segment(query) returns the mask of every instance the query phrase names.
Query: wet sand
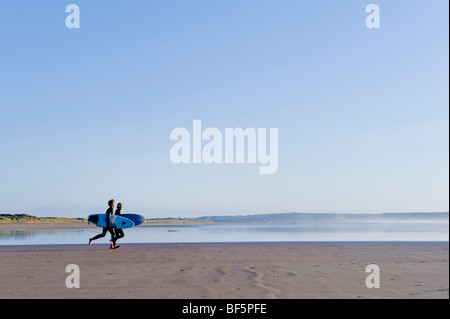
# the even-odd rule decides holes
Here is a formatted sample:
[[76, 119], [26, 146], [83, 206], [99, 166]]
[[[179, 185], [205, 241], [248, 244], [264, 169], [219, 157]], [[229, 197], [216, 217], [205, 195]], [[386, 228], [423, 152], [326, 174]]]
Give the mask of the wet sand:
[[[252, 243], [212, 244], [124, 244], [117, 250], [108, 250], [108, 244], [98, 243], [90, 247], [86, 245], [20, 246], [0, 246], [0, 298], [153, 298], [178, 299], [217, 298], [221, 299], [234, 298], [262, 299], [273, 298], [449, 298], [449, 243]], [[366, 266], [373, 263], [380, 267], [380, 288], [367, 289], [365, 282], [369, 273], [365, 272]], [[70, 264], [77, 264], [80, 270], [80, 288], [66, 288], [66, 266]]]

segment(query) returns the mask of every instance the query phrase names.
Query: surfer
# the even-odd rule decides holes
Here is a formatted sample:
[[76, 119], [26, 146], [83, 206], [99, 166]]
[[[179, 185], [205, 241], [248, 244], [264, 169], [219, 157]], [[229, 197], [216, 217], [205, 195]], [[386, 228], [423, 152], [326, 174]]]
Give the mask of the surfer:
[[103, 233], [99, 234], [94, 237], [89, 239], [89, 246], [91, 245], [92, 241], [104, 237], [108, 231], [110, 232], [111, 236], [111, 241], [110, 239], [111, 244], [110, 249], [114, 249], [115, 237], [115, 235], [110, 223], [110, 218], [113, 214], [114, 206], [115, 206], [115, 202], [112, 198], [108, 203], [109, 207], [106, 212], [106, 217], [107, 228], [103, 227]]
[[[114, 232], [115, 232], [115, 236], [112, 242], [113, 247], [115, 248], [119, 248], [120, 246], [121, 245], [116, 245], [116, 241], [119, 239], [124, 237], [124, 233], [122, 229], [115, 229]], [[118, 203], [117, 206], [117, 208], [115, 212], [115, 215], [120, 215], [123, 207], [123, 203]]]

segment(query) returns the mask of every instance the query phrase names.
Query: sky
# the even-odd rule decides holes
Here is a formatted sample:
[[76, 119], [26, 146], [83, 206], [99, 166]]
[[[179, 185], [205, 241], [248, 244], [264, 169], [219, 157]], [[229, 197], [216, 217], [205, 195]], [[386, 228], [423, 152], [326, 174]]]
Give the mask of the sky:
[[[26, 213], [41, 216], [85, 217], [89, 214], [106, 211], [109, 198], [124, 203], [124, 211], [142, 214], [148, 218], [298, 212], [372, 213], [393, 212], [433, 212], [449, 210], [449, 36], [448, 1], [380, 1], [217, 0], [127, 1], [44, 0], [32, 1], [1, 0], [0, 6], [0, 213]], [[181, 127], [193, 132], [193, 120], [200, 120], [204, 128], [278, 128], [278, 169], [275, 174], [261, 175], [258, 171], [259, 164], [174, 164], [169, 153], [175, 142], [169, 139], [172, 130]], [[373, 3], [380, 7], [380, 28], [366, 28], [366, 6]], [[65, 8], [73, 2], [80, 8], [80, 28], [67, 28]]]

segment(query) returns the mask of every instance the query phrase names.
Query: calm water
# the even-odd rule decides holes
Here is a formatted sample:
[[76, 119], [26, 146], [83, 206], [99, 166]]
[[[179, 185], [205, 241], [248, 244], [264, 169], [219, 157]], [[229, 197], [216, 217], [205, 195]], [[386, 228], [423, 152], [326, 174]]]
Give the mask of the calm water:
[[[399, 223], [387, 222], [326, 224], [300, 224], [278, 225], [213, 225], [179, 226], [143, 227], [142, 226], [124, 230], [125, 237], [118, 242], [125, 243], [184, 243], [207, 242], [305, 242], [377, 241], [449, 241], [449, 221], [438, 222], [434, 221], [421, 222]], [[57, 244], [87, 244], [89, 238], [101, 232], [101, 228], [93, 227], [89, 229], [8, 230], [0, 230], [0, 245], [34, 245]], [[94, 244], [109, 244], [109, 233], [104, 237], [94, 242]]]

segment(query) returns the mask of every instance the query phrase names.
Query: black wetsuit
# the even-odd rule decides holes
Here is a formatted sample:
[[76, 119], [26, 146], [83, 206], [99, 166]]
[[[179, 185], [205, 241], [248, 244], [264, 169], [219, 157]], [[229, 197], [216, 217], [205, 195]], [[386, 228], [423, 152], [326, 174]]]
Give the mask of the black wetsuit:
[[107, 225], [106, 229], [104, 226], [102, 233], [92, 238], [92, 240], [96, 240], [96, 239], [104, 237], [108, 231], [110, 232], [112, 241], [115, 242], [115, 237], [113, 229], [109, 227], [110, 225], [110, 217], [113, 213], [113, 208], [109, 207], [106, 212], [107, 218]]
[[[116, 229], [114, 230], [115, 232], [115, 236], [113, 240], [113, 244], [115, 245], [116, 241], [119, 239], [124, 237], [124, 233], [122, 229]], [[116, 209], [115, 215], [119, 215], [121, 214], [121, 210], [120, 209]]]

